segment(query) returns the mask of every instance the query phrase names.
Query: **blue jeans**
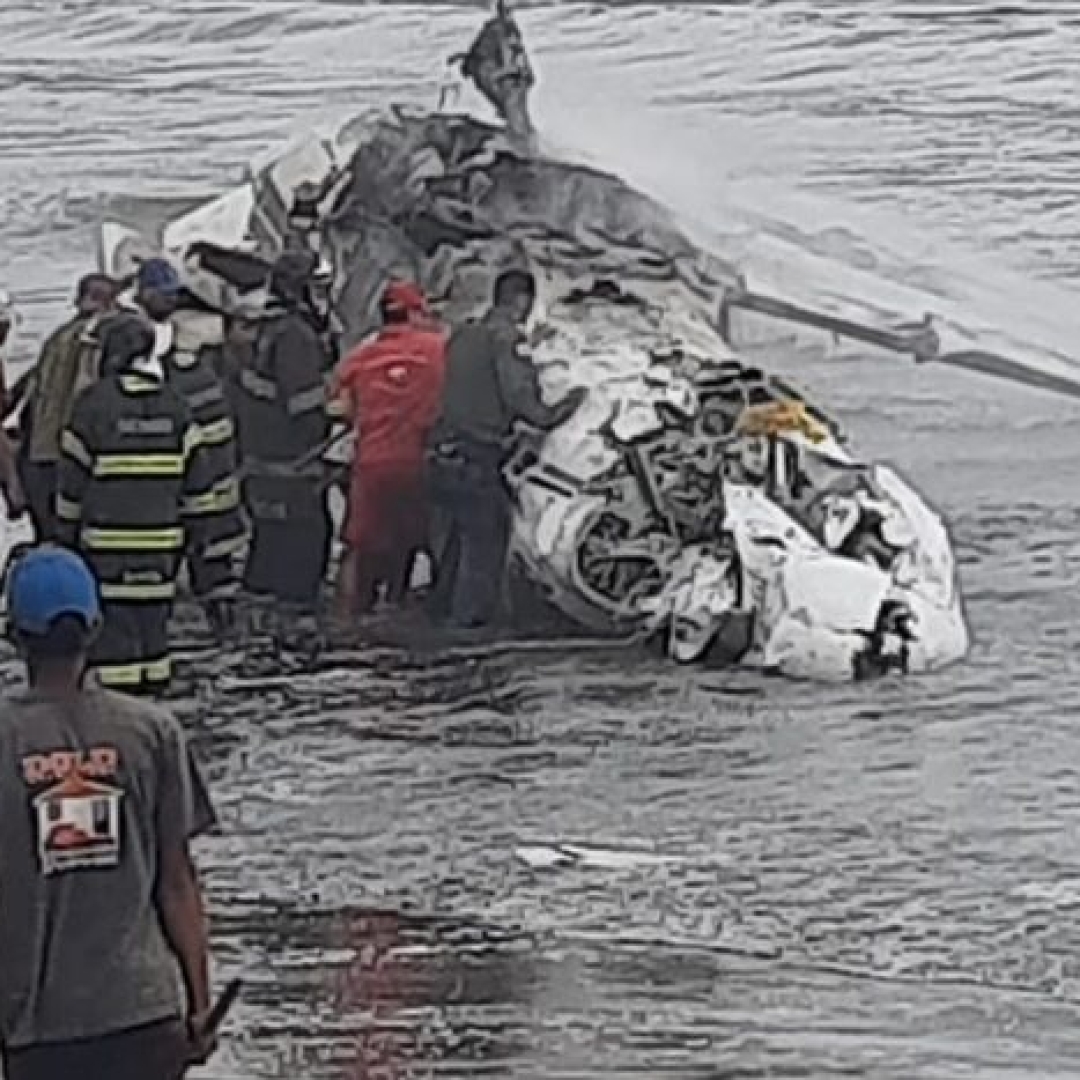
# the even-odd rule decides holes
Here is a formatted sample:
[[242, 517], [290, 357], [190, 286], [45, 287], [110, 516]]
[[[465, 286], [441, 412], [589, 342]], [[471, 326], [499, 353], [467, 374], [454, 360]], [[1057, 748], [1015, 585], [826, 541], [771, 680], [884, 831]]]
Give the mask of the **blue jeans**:
[[503, 586], [510, 532], [510, 498], [501, 474], [502, 454], [500, 449], [459, 441], [450, 452], [435, 453], [430, 462], [431, 495], [439, 511], [441, 539], [436, 555], [436, 581], [433, 601], [434, 613], [456, 627], [492, 626], [503, 613]]

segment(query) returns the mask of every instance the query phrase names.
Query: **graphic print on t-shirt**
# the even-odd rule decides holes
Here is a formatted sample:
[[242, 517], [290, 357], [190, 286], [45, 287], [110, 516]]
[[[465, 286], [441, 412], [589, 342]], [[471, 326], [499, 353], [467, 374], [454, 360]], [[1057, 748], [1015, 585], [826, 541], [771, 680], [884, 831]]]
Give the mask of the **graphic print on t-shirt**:
[[43, 793], [34, 800], [37, 817], [38, 843], [42, 872], [47, 875], [69, 870], [114, 867], [119, 861], [120, 845], [119, 806], [124, 792], [117, 788], [87, 780], [75, 773]]
[[99, 748], [87, 754], [63, 751], [28, 757], [22, 761], [24, 777], [28, 782], [56, 781], [32, 799], [37, 831], [37, 844], [42, 872], [45, 876], [80, 869], [106, 869], [118, 865], [120, 857], [120, 804], [124, 794], [122, 789], [104, 781], [116, 775], [119, 755], [111, 748]]

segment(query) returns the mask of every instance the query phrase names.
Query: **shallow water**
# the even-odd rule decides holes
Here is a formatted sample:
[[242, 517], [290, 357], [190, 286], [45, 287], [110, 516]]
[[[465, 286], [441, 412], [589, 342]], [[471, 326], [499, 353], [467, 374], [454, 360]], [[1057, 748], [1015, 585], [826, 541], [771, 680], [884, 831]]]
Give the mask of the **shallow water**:
[[[207, 679], [181, 708], [208, 763], [225, 828], [204, 847], [220, 975], [241, 971], [250, 982], [212, 1076], [229, 1077], [581, 1076], [982, 1078], [1074, 1076], [1077, 1057], [1080, 739], [1071, 720], [1080, 688], [1074, 655], [1080, 520], [1074, 496], [1080, 446], [1075, 405], [984, 380], [834, 348], [764, 359], [794, 375], [847, 425], [868, 455], [890, 458], [949, 516], [977, 642], [970, 661], [934, 678], [853, 688], [814, 688], [745, 675], [687, 672], [618, 652], [493, 650], [470, 656], [400, 658], [375, 651], [263, 686]], [[1049, 5], [781, 3], [539, 6], [521, 16], [542, 76], [539, 106], [547, 140], [616, 166], [717, 233], [747, 211], [842, 264], [873, 262], [920, 286], [955, 282], [1009, 326], [1067, 336], [1080, 260], [1075, 62], [1080, 21]], [[28, 340], [60, 317], [74, 277], [93, 260], [93, 225], [112, 195], [198, 196], [236, 180], [249, 157], [320, 119], [388, 98], [435, 101], [443, 61], [476, 27], [476, 8], [274, 0], [6, 0], [0, 8], [0, 282], [18, 292]], [[253, 657], [249, 677], [274, 667]]]

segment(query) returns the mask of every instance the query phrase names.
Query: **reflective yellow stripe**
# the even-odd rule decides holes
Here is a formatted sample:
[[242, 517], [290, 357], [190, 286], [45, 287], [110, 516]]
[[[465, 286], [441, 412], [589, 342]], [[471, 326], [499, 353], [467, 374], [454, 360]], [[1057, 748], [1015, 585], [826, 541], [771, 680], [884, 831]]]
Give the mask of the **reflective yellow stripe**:
[[213, 490], [216, 502], [216, 509], [221, 512], [235, 509], [240, 504], [240, 486], [238, 481], [231, 477], [218, 483]]
[[246, 368], [241, 370], [239, 380], [241, 387], [253, 396], [266, 400], [274, 400], [277, 395], [276, 384], [263, 376]]
[[119, 529], [85, 528], [81, 534], [81, 541], [86, 548], [102, 551], [118, 550], [131, 551], [174, 551], [182, 548], [185, 540], [184, 528], [153, 529]]
[[57, 517], [61, 520], [73, 522], [80, 520], [82, 512], [82, 506], [81, 502], [70, 500], [62, 495], [57, 495], [55, 508]]
[[204, 446], [219, 446], [229, 442], [234, 438], [235, 432], [233, 421], [228, 417], [208, 424], [200, 425], [201, 440]]
[[142, 394], [155, 392], [160, 388], [161, 383], [149, 376], [131, 374], [122, 376], [119, 381], [122, 389], [126, 392], [132, 394]]
[[102, 598], [108, 600], [161, 601], [170, 601], [174, 599], [176, 594], [176, 587], [174, 582], [166, 582], [153, 584], [111, 584], [101, 583], [100, 590]]
[[186, 400], [190, 409], [195, 412], [212, 404], [216, 404], [224, 400], [224, 394], [220, 386], [216, 384], [186, 395]]
[[94, 464], [93, 473], [96, 478], [135, 477], [148, 477], [171, 478], [183, 476], [185, 461], [180, 454], [154, 454], [118, 455], [101, 455]]
[[291, 396], [286, 403], [286, 409], [290, 416], [295, 416], [311, 410], [323, 408], [326, 401], [325, 389], [320, 385]]
[[65, 429], [61, 438], [61, 451], [71, 457], [88, 470], [92, 470], [94, 463], [92, 457], [82, 441], [71, 429]]
[[190, 457], [192, 453], [202, 445], [202, 440], [201, 431], [198, 425], [193, 424], [185, 433], [183, 443], [183, 457], [185, 461]]
[[185, 514], [196, 515], [223, 513], [237, 508], [240, 501], [240, 490], [238, 481], [232, 476], [216, 483], [209, 491], [185, 498], [181, 507]]
[[245, 550], [249, 543], [250, 538], [248, 532], [245, 530], [235, 536], [222, 539], [207, 545], [202, 553], [205, 560], [211, 561], [235, 555]]
[[142, 683], [143, 667], [137, 663], [130, 665], [104, 665], [94, 668], [101, 685], [108, 687], [121, 687], [136, 686]]
[[181, 503], [181, 512], [186, 515], [199, 515], [212, 514], [218, 512], [218, 496], [215, 488], [211, 490], [184, 498]]
[[169, 681], [172, 671], [171, 658], [167, 658], [160, 660], [140, 663], [95, 665], [94, 670], [102, 686], [119, 688], [137, 686], [147, 683], [161, 683]]

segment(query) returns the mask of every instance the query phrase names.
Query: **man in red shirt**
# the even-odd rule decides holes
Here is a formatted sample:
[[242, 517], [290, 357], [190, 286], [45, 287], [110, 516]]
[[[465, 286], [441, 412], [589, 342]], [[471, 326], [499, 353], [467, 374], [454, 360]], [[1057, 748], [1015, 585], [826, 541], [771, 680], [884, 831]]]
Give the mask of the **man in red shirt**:
[[334, 396], [352, 419], [357, 431], [345, 532], [347, 551], [339, 576], [338, 616], [346, 622], [376, 601], [381, 585], [389, 602], [397, 602], [406, 594], [416, 554], [427, 545], [427, 505], [425, 475], [425, 441], [440, 412], [446, 336], [430, 315], [424, 295], [414, 283], [391, 280], [380, 299], [383, 329], [345, 357], [338, 371]]

